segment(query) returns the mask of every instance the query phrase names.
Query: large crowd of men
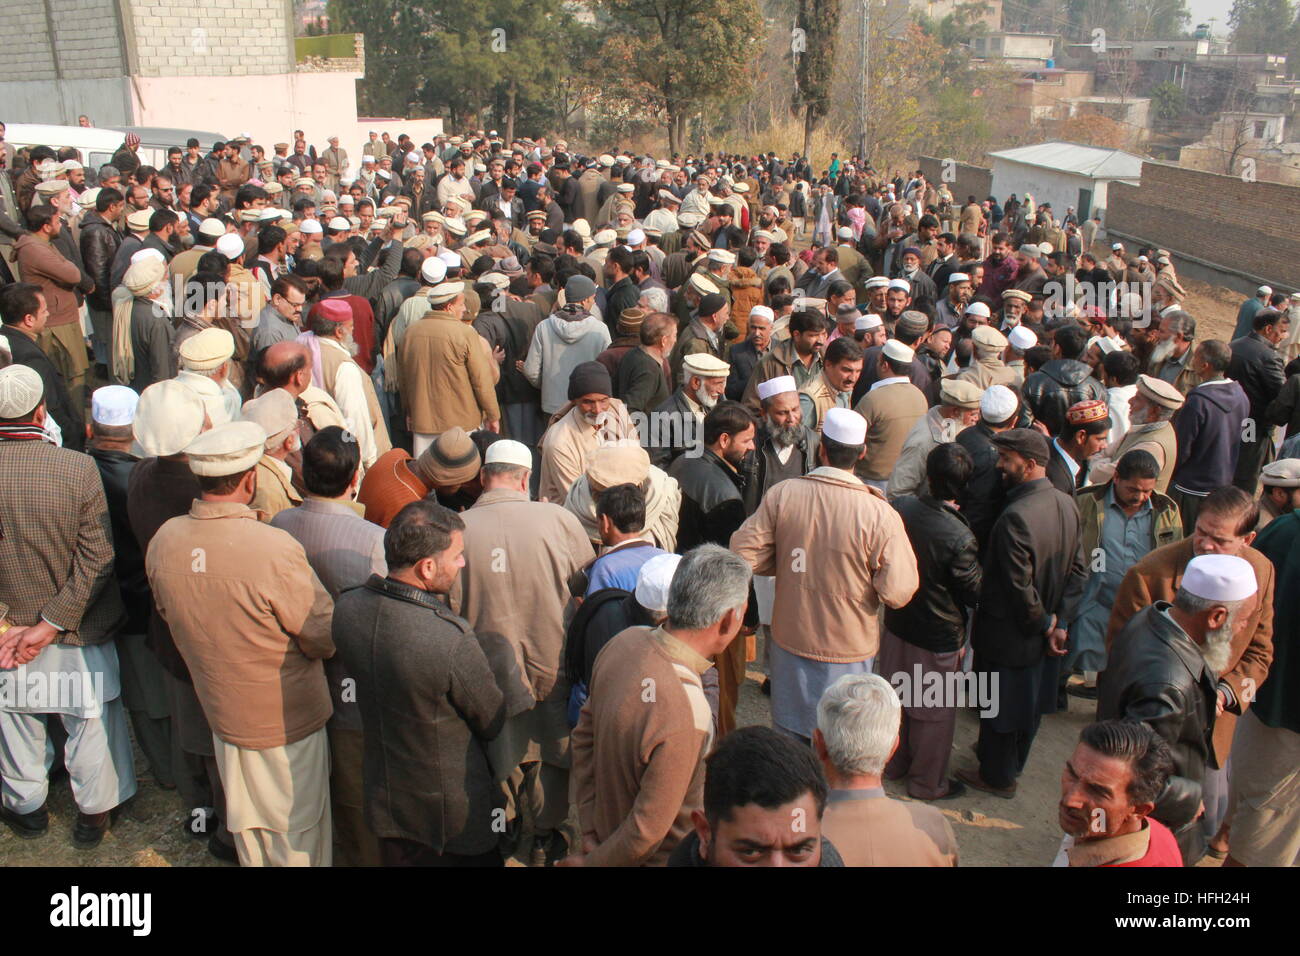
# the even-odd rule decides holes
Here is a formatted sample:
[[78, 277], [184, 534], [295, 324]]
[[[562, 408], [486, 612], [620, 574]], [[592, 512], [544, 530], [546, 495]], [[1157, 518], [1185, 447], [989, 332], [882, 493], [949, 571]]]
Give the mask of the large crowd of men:
[[[162, 169], [141, 163], [135, 134], [98, 170], [71, 148], [0, 146], [0, 613], [0, 819], [20, 838], [47, 836], [50, 777], [66, 773], [77, 809], [73, 844], [96, 847], [137, 789], [136, 748], [157, 785], [178, 792], [184, 833], [240, 865], [667, 865], [956, 866], [959, 847], [941, 806], [959, 808], [972, 789], [1013, 801], [1043, 718], [1069, 706], [1097, 709], [1061, 772], [1059, 866], [1297, 865], [1300, 827], [1300, 299], [1265, 287], [1243, 305], [1230, 341], [1200, 336], [1169, 251], [1108, 243], [1094, 218], [1024, 198], [960, 200], [921, 173], [884, 175], [856, 156], [818, 171], [802, 156], [596, 154], [482, 130], [423, 143], [374, 131], [353, 159], [334, 136], [318, 154], [301, 133], [267, 151], [248, 138], [172, 147]], [[772, 726], [739, 726], [737, 708], [751, 663], [766, 670]], [[975, 755], [952, 753], [960, 709], [979, 710]]]

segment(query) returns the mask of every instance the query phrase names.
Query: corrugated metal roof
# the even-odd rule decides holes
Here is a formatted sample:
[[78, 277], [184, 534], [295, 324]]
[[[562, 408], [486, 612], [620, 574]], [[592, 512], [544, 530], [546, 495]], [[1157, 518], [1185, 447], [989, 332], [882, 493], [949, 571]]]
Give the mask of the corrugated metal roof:
[[1140, 180], [1142, 161], [1141, 157], [1115, 149], [1104, 149], [1057, 141], [990, 153], [990, 158], [999, 159], [1086, 176], [1097, 179], [1115, 179]]

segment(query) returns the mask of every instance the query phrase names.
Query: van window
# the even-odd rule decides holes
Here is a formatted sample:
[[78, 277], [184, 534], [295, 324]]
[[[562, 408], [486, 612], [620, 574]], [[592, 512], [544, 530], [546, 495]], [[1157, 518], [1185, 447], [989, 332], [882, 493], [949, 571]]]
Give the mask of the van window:
[[91, 168], [97, 171], [100, 166], [110, 163], [113, 154], [110, 152], [91, 151], [86, 165]]

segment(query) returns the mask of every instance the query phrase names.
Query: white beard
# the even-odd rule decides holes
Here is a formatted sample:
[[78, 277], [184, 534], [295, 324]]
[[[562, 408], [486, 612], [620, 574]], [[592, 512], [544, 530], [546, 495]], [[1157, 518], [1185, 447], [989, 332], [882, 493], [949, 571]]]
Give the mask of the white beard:
[[1171, 357], [1176, 344], [1173, 339], [1168, 339], [1160, 342], [1154, 347], [1151, 356], [1150, 361], [1152, 365], [1162, 363]]
[[707, 410], [713, 409], [717, 403], [717, 398], [709, 394], [703, 385], [695, 393], [696, 400]]
[[1217, 677], [1227, 670], [1230, 662], [1232, 634], [1231, 621], [1227, 621], [1220, 628], [1207, 632], [1205, 636], [1205, 642], [1200, 648], [1207, 665]]
[[579, 412], [582, 418], [588, 425], [595, 427], [599, 427], [604, 425], [608, 418], [608, 412], [603, 412], [593, 415]]

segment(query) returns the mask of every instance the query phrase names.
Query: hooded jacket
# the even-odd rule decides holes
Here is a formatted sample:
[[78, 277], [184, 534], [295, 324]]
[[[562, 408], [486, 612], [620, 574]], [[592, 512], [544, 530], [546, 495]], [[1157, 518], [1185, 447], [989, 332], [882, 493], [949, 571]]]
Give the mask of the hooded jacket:
[[593, 360], [610, 345], [611, 339], [605, 323], [580, 306], [565, 306], [550, 315], [536, 329], [524, 364], [524, 374], [530, 384], [541, 389], [541, 409], [549, 416], [567, 404], [569, 379], [574, 367]]
[[1222, 379], [1202, 384], [1191, 390], [1182, 409], [1175, 416], [1174, 425], [1179, 456], [1170, 482], [1174, 488], [1203, 495], [1217, 488], [1232, 484], [1241, 448], [1243, 422], [1250, 414], [1250, 402], [1245, 392], [1237, 382]]
[[1023, 391], [1025, 400], [1035, 417], [1046, 425], [1054, 437], [1064, 429], [1066, 412], [1073, 405], [1079, 402], [1096, 399], [1106, 402], [1107, 398], [1106, 388], [1092, 376], [1092, 368], [1085, 363], [1072, 359], [1052, 359], [1025, 380]]

